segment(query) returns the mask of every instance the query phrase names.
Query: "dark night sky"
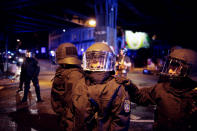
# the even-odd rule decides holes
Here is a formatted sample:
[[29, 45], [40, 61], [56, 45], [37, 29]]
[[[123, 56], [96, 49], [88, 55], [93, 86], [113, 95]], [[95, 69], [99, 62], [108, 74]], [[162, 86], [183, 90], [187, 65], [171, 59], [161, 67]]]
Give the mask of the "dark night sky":
[[[12, 31], [37, 31], [34, 33], [28, 33], [28, 32], [16, 34], [9, 34], [9, 47], [12, 49], [16, 48], [17, 44], [16, 40], [17, 38], [21, 39], [21, 48], [34, 48], [44, 46], [48, 46], [48, 32], [36, 32], [42, 30], [40, 29], [46, 30], [57, 29], [66, 26], [66, 27], [75, 26], [69, 22], [66, 21], [77, 15], [82, 18], [86, 18], [95, 15], [94, 0], [73, 0], [68, 3], [67, 1], [63, 0], [50, 0], [46, 2], [45, 0], [33, 1], [29, 0], [25, 1], [21, 0], [15, 1], [6, 1], [0, 1], [0, 16], [5, 19], [0, 20], [4, 24], [0, 24], [0, 33], [2, 28], [9, 33]], [[118, 8], [117, 25], [125, 29], [136, 31], [142, 31], [146, 32], [157, 33], [159, 39], [164, 40], [172, 44], [176, 45], [180, 45], [187, 48], [196, 49], [197, 51], [196, 42], [196, 6], [195, 1], [177, 0], [171, 0], [173, 1], [165, 0], [150, 0], [146, 1], [140, 0], [118, 0]]]

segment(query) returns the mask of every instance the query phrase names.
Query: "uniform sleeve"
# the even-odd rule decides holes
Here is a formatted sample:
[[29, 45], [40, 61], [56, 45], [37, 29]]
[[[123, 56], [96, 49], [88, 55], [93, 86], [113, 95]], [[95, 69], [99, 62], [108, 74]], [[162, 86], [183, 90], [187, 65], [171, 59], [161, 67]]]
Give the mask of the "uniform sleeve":
[[146, 106], [150, 104], [156, 104], [155, 99], [156, 99], [155, 90], [156, 86], [147, 88], [136, 89], [131, 95], [131, 101], [138, 104]]
[[109, 130], [117, 131], [124, 130], [128, 130], [130, 121], [130, 107], [131, 107], [128, 94], [127, 93], [124, 89], [125, 88], [121, 87], [118, 92], [118, 94], [116, 98], [113, 103], [112, 112], [113, 118], [112, 118], [113, 120], [110, 127], [111, 129]]
[[192, 110], [190, 116], [192, 117], [191, 120], [191, 125], [192, 129], [197, 129], [197, 123], [196, 125], [197, 117], [197, 87], [194, 92], [195, 93], [191, 95], [193, 96], [192, 100], [193, 98], [192, 102], [191, 106], [192, 104]]
[[64, 122], [64, 130], [68, 131], [72, 131], [74, 126], [74, 115], [73, 110], [74, 110], [73, 106], [69, 106], [68, 108], [64, 109], [64, 113], [65, 113], [64, 117], [62, 117]]
[[[80, 103], [79, 101], [75, 100], [79, 97], [80, 93], [79, 90], [80, 92], [80, 86], [77, 86], [77, 85], [81, 78], [83, 78], [83, 74], [82, 73], [78, 71], [76, 71], [72, 72], [69, 76], [69, 79], [70, 77], [72, 81], [69, 81], [72, 83], [67, 83], [67, 87], [71, 89], [67, 89], [66, 94], [65, 92], [65, 96], [69, 95], [69, 99], [67, 96], [67, 99], [64, 101], [67, 101], [67, 108], [65, 113], [67, 114], [65, 115], [64, 116], [65, 122], [67, 125], [65, 126], [65, 130], [69, 130], [67, 131], [73, 130], [74, 125], [74, 121], [77, 121], [75, 120], [74, 119], [74, 110], [76, 110], [74, 106], [75, 101], [78, 105], [78, 102]], [[84, 102], [80, 102], [82, 103], [84, 104]], [[80, 120], [79, 124], [81, 122]], [[71, 86], [72, 84], [72, 88]]]
[[23, 75], [24, 77], [25, 73], [25, 62], [27, 61], [24, 61], [21, 66], [21, 71], [20, 75]]
[[64, 102], [63, 104], [64, 98], [64, 89], [65, 91], [64, 86], [65, 85], [61, 83], [59, 79], [58, 81], [58, 78], [55, 78], [53, 84], [52, 83], [51, 96], [51, 104], [53, 109], [57, 114], [62, 115], [63, 111], [64, 113], [64, 108], [63, 108], [64, 106]]

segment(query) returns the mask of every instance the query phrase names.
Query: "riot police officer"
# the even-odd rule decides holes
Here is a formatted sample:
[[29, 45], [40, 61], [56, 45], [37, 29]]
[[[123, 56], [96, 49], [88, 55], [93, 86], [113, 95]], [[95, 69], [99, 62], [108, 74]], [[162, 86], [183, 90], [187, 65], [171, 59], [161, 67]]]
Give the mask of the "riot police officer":
[[116, 78], [119, 83], [125, 83], [129, 88], [130, 96], [132, 101], [142, 105], [154, 104], [158, 106], [155, 113], [155, 122], [153, 126], [155, 130], [162, 131], [192, 131], [197, 129], [197, 123], [196, 125], [197, 117], [197, 60], [197, 54], [195, 51], [188, 49], [176, 49], [171, 52], [165, 64], [158, 82], [155, 86], [149, 88], [145, 88], [139, 89], [129, 80], [123, 77]]
[[69, 130], [70, 127], [72, 127], [72, 123], [71, 118], [68, 118], [67, 112], [68, 108], [70, 105], [72, 94], [72, 89], [77, 82], [77, 81], [83, 77], [83, 72], [81, 68], [81, 60], [78, 59], [77, 49], [76, 48], [74, 44], [70, 43], [62, 43], [64, 44], [60, 44], [56, 50], [56, 61], [59, 65], [59, 66], [56, 71], [55, 76], [53, 80], [52, 88], [51, 93], [51, 102], [53, 110], [57, 113], [59, 120], [60, 126], [62, 130]]
[[83, 69], [85, 72], [85, 77], [80, 80], [77, 84], [73, 91], [73, 99], [72, 97], [73, 105], [73, 109], [70, 111], [74, 113], [74, 120], [75, 122], [73, 126], [74, 130], [103, 130], [101, 131], [108, 130], [128, 130], [129, 125], [130, 113], [130, 103], [128, 95], [123, 85], [116, 83], [114, 76], [113, 78], [114, 73], [115, 63], [115, 56], [112, 51], [110, 47], [105, 43], [99, 43], [97, 42], [90, 46], [83, 55]]

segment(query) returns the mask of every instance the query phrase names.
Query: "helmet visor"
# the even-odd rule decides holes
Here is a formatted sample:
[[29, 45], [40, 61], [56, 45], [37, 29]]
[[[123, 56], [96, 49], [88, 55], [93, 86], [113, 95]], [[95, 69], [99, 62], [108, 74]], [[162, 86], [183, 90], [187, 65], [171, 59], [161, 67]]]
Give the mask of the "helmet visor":
[[115, 62], [115, 58], [114, 54], [110, 52], [100, 51], [92, 51], [88, 52], [85, 52], [83, 55], [83, 65], [82, 65], [84, 70], [89, 71], [113, 71], [114, 69]]
[[169, 58], [171, 59], [167, 60], [165, 64], [161, 73], [166, 74], [173, 77], [185, 77], [189, 75], [189, 73], [191, 65], [187, 64], [183, 61], [175, 59], [173, 59]]

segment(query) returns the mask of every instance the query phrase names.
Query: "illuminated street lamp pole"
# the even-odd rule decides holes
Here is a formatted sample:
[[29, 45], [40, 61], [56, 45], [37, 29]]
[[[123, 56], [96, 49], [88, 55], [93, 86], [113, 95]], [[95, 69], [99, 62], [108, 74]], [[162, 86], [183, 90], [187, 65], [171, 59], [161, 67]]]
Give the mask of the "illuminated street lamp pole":
[[113, 48], [115, 53], [118, 53], [118, 48], [116, 43], [117, 31], [116, 27], [117, 25], [117, 4], [118, 6], [117, 0], [95, 0], [95, 8], [96, 20], [95, 37], [95, 42], [106, 42], [109, 46]]
[[22, 43], [20, 39], [15, 40], [17, 41], [17, 44], [16, 49], [18, 50], [21, 45], [21, 43]]

